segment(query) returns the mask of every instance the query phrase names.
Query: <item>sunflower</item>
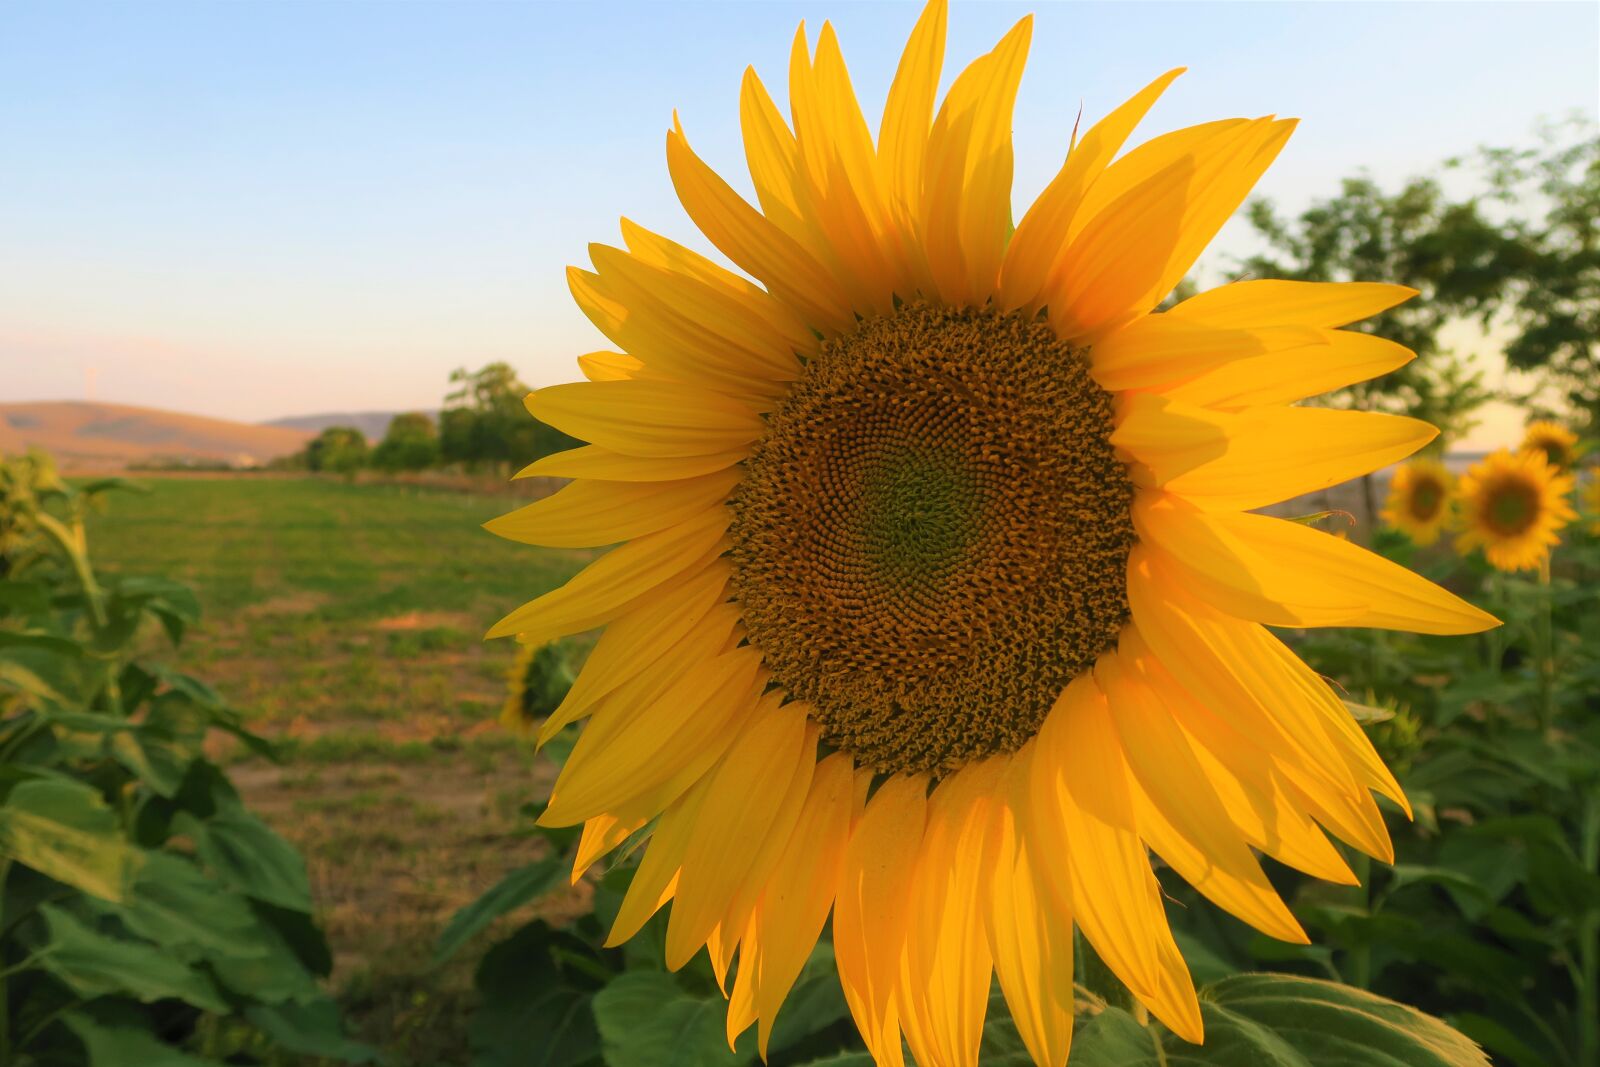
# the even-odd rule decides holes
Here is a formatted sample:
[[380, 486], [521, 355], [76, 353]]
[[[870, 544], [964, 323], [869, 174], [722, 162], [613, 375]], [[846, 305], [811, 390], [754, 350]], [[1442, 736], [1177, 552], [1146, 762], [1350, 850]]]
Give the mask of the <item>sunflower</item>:
[[1590, 518], [1589, 532], [1600, 537], [1600, 470], [1592, 470], [1590, 479], [1582, 491], [1584, 504]]
[[1536, 569], [1559, 539], [1559, 531], [1577, 516], [1566, 496], [1574, 488], [1574, 477], [1550, 465], [1542, 451], [1528, 450], [1513, 454], [1503, 449], [1489, 455], [1469, 469], [1461, 479], [1459, 496], [1463, 529], [1457, 539], [1457, 550], [1465, 553], [1481, 546], [1491, 566], [1504, 571]]
[[1454, 479], [1445, 466], [1438, 460], [1419, 458], [1399, 466], [1393, 474], [1382, 516], [1386, 523], [1404, 533], [1418, 546], [1434, 545], [1450, 520]]
[[1408, 456], [1437, 432], [1407, 417], [1296, 406], [1297, 400], [1395, 369], [1413, 354], [1374, 335], [1337, 329], [1415, 295], [1403, 286], [1245, 280], [1152, 314], [1281, 148], [1294, 123], [1269, 117], [1202, 123], [1118, 153], [1177, 70], [1157, 79], [1076, 139], [1055, 179], [1012, 229], [1010, 119], [1032, 24], [1025, 18], [937, 99], [947, 12], [934, 0], [915, 26], [872, 140], [831, 27], [793, 41], [787, 121], [752, 70], [743, 77], [741, 123], [758, 209], [696, 156], [677, 121], [665, 139], [669, 172], [688, 215], [743, 275], [625, 220], [623, 248], [591, 246], [594, 269], [568, 272], [577, 303], [619, 349], [579, 358], [588, 381], [539, 389], [527, 401], [533, 415], [591, 444], [536, 461], [523, 474], [574, 479], [557, 493], [489, 524], [505, 537], [545, 546], [615, 546], [563, 586], [512, 612], [489, 632], [532, 640], [606, 627], [543, 737], [587, 716], [541, 822], [583, 826], [573, 877], [647, 823], [654, 831], [610, 934], [619, 943], [671, 899], [664, 955], [677, 969], [704, 947], [729, 996], [729, 1041], [755, 1023], [764, 1053], [775, 1015], [828, 921], [846, 1001], [877, 1063], [900, 1065], [902, 1035], [923, 1067], [974, 1063], [993, 972], [1036, 1062], [1063, 1064], [1071, 1037], [1074, 925], [1135, 995], [1182, 1036], [1203, 1038], [1196, 992], [1168, 925], [1147, 847], [1216, 903], [1272, 935], [1303, 943], [1306, 936], [1263, 874], [1253, 848], [1322, 878], [1355, 881], [1322, 828], [1387, 861], [1393, 854], [1372, 789], [1404, 808], [1407, 799], [1337, 695], [1265, 626], [1358, 625], [1460, 634], [1493, 626], [1492, 618], [1398, 566], [1321, 531], [1250, 510], [1337, 483]]
[[521, 644], [516, 658], [507, 673], [507, 692], [499, 717], [500, 724], [515, 734], [528, 736], [558, 707], [570, 688], [573, 678], [564, 649], [557, 643], [534, 642]]
[[1569, 429], [1554, 421], [1542, 420], [1530, 423], [1527, 427], [1519, 450], [1524, 452], [1537, 451], [1545, 456], [1550, 466], [1558, 470], [1570, 470], [1577, 457], [1578, 436]]

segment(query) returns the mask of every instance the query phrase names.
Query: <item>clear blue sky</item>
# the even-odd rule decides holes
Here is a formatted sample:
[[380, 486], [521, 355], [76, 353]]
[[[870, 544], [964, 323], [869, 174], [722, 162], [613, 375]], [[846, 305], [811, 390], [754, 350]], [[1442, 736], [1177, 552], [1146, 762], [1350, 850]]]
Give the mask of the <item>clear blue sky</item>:
[[[90, 370], [95, 398], [253, 420], [306, 412], [434, 406], [451, 367], [505, 358], [533, 385], [574, 378], [572, 358], [603, 343], [570, 301], [562, 274], [592, 240], [616, 242], [619, 214], [696, 244], [666, 178], [662, 141], [675, 105], [694, 145], [740, 187], [747, 186], [737, 135], [737, 89], [744, 66], [753, 62], [781, 103], [788, 45], [798, 20], [834, 19], [872, 126], [917, 6], [896, 3], [611, 4], [327, 2], [75, 3], [65, 0], [0, 1], [0, 401], [83, 398]], [[1300, 115], [1303, 125], [1259, 190], [1294, 208], [1361, 166], [1395, 182], [1477, 144], [1526, 142], [1538, 117], [1596, 111], [1600, 82], [1600, 4], [1498, 3], [955, 4], [945, 81], [1030, 8], [1039, 14], [1016, 121], [1018, 213], [1058, 165], [1080, 104], [1091, 122], [1165, 68], [1190, 66], [1140, 133], [1238, 114]], [[1219, 246], [1240, 251], [1249, 239], [1236, 219]]]

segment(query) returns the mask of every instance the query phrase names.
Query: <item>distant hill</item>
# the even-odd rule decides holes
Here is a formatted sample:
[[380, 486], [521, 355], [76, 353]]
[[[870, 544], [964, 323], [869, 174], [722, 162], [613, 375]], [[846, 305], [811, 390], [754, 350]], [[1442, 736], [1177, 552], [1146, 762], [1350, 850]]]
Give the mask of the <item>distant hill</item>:
[[[390, 422], [400, 411], [375, 411], [373, 412], [331, 413], [284, 417], [263, 422], [262, 426], [281, 427], [308, 431], [314, 434], [333, 426], [348, 426], [358, 428], [370, 442], [377, 443], [386, 433]], [[428, 415], [437, 421], [438, 411], [426, 411]]]
[[220, 462], [235, 466], [254, 466], [301, 448], [313, 434], [305, 429], [250, 424], [129, 405], [72, 401], [60, 402], [0, 403], [0, 453], [19, 451], [33, 445], [51, 452], [63, 469], [119, 469], [135, 463], [166, 462]]

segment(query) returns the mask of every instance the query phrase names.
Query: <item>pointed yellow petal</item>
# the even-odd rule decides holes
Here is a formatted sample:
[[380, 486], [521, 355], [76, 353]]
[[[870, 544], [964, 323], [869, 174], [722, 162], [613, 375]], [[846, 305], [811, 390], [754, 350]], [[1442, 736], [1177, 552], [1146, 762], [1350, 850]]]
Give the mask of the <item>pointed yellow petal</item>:
[[1185, 736], [1197, 761], [1236, 825], [1251, 844], [1284, 863], [1313, 876], [1348, 886], [1357, 881], [1338, 851], [1285, 788], [1278, 755], [1258, 745], [1201, 704], [1171, 677], [1148, 649], [1137, 629], [1129, 626], [1120, 638], [1119, 655], [1137, 659], [1142, 675]]
[[700, 456], [737, 450], [760, 437], [765, 422], [747, 406], [701, 388], [664, 381], [624, 381], [571, 383], [547, 387], [530, 394], [525, 405], [536, 418], [579, 438], [623, 454], [646, 457]]
[[518, 471], [513, 478], [545, 477], [627, 482], [674, 481], [713, 473], [727, 468], [742, 461], [747, 453], [741, 451], [690, 457], [646, 458], [626, 456], [591, 444], [544, 456]]
[[626, 380], [642, 376], [644, 368], [643, 363], [635, 357], [624, 353], [605, 351], [598, 351], [579, 356], [577, 360], [580, 371], [589, 381], [596, 382]]
[[634, 936], [649, 918], [673, 896], [682, 859], [691, 837], [709, 785], [709, 778], [702, 780], [667, 808], [650, 838], [606, 941], [607, 947], [618, 945]]
[[755, 995], [760, 1026], [758, 1047], [765, 1058], [772, 1026], [781, 1005], [813, 950], [834, 900], [850, 830], [855, 781], [849, 757], [838, 752], [821, 761], [815, 769], [802, 811], [783, 851], [772, 870], [751, 922], [759, 934], [754, 952], [741, 956], [740, 973], [749, 968], [758, 983]]
[[946, 0], [928, 0], [908, 40], [886, 100], [878, 141], [878, 157], [890, 199], [902, 209], [906, 220], [917, 218], [922, 194], [924, 159], [943, 60], [948, 15]]
[[1268, 353], [1309, 362], [1320, 353], [1306, 349], [1327, 348], [1328, 340], [1317, 331], [1307, 327], [1282, 327], [1231, 329], [1200, 325], [1163, 314], [1151, 314], [1096, 342], [1090, 350], [1090, 365], [1096, 381], [1108, 391], [1155, 388], [1210, 372], [1219, 372]]
[[576, 884], [594, 862], [620, 845], [630, 836], [644, 826], [648, 820], [623, 820], [611, 814], [602, 814], [585, 821], [575, 855], [571, 878], [572, 884]]
[[736, 264], [764, 283], [773, 294], [792, 308], [810, 325], [828, 333], [843, 332], [853, 324], [848, 298], [822, 266], [797, 242], [745, 202], [690, 149], [680, 128], [675, 126], [666, 139], [669, 170], [680, 201], [703, 234]]
[[[1236, 360], [1208, 370], [1181, 384], [1161, 388], [1162, 394], [1183, 403], [1231, 411], [1251, 406], [1297, 401], [1380, 376], [1407, 364], [1416, 356], [1411, 350], [1388, 340], [1361, 332], [1319, 329], [1320, 346], [1284, 348], [1253, 355], [1243, 354]], [[1253, 332], [1310, 327], [1263, 327]]]
[[637, 598], [655, 588], [679, 584], [687, 576], [698, 573], [720, 552], [729, 517], [725, 509], [717, 509], [687, 523], [639, 538], [606, 553], [566, 583], [506, 615], [485, 635], [490, 638], [520, 634], [531, 644], [602, 625], [617, 617]]
[[778, 817], [793, 778], [803, 770], [808, 781], [814, 755], [801, 750], [807, 722], [802, 705], [792, 705], [760, 712], [747, 723], [714, 773], [695, 834], [686, 854], [666, 939], [666, 964], [675, 971], [694, 955], [721, 917]]
[[899, 1024], [894, 998], [908, 923], [907, 904], [925, 826], [927, 779], [922, 776], [897, 776], [885, 782], [871, 799], [850, 840], [842, 870], [833, 923], [835, 949], [841, 982], [855, 1022], [877, 1062], [901, 1067]]
[[1117, 426], [1110, 440], [1133, 465], [1130, 474], [1136, 486], [1163, 488], [1205, 509], [1248, 510], [1325, 488], [1391, 464], [1424, 446], [1438, 434], [1436, 428], [1420, 420], [1370, 412], [1291, 407], [1255, 408], [1232, 414], [1186, 405], [1149, 393], [1127, 393], [1117, 397]]
[[[1100, 956], [1132, 992], [1153, 1009], [1164, 982], [1159, 945], [1172, 939], [1155, 879], [1139, 837], [1128, 769], [1102, 693], [1089, 675], [1074, 680], [1056, 703], [1036, 739], [1032, 795], [1041, 816], [1055, 823], [1054, 847], [1065, 850], [1070, 885], [1064, 895], [1073, 902], [1076, 922]], [[1052, 846], [1032, 841], [1037, 850]]]
[[681, 783], [680, 793], [718, 758], [731, 740], [731, 725], [750, 712], [758, 684], [759, 654], [752, 648], [740, 648], [692, 668], [653, 705], [604, 742], [604, 758], [590, 758], [590, 730], [580, 738], [556, 782], [548, 806], [538, 822], [546, 826], [572, 825], [672, 783]]
[[603, 547], [689, 521], [713, 507], [722, 505], [743, 476], [742, 470], [732, 469], [692, 478], [668, 482], [636, 482], [576, 481], [551, 495], [484, 524], [485, 529], [509, 540], [549, 547]]
[[538, 744], [542, 747], [564, 727], [590, 713], [614, 694], [621, 707], [637, 706], [653, 698], [691, 665], [722, 650], [737, 618], [737, 609], [724, 604], [728, 572], [722, 568], [709, 568], [687, 581], [643, 596], [601, 635], [567, 694], [539, 730]]
[[1334, 283], [1273, 280], [1245, 280], [1213, 288], [1175, 305], [1169, 314], [1218, 327], [1251, 327], [1290, 325], [1333, 328], [1361, 320], [1417, 296], [1417, 291], [1406, 286], [1357, 282]]
[[908, 928], [896, 1000], [908, 1043], [917, 1062], [976, 1067], [993, 966], [983, 925], [984, 872], [972, 859], [984, 855], [990, 828], [995, 821], [998, 788], [1010, 759], [1003, 757], [972, 763], [943, 779], [930, 800], [926, 831], [911, 892]]
[[1071, 150], [1059, 172], [1020, 221], [1008, 247], [1001, 280], [1001, 306], [1006, 310], [1035, 305], [1059, 255], [1068, 244], [1069, 230], [1087, 189], [1098, 178], [1160, 95], [1186, 68], [1177, 68], [1162, 75], [1094, 125]]
[[1298, 943], [1308, 943], [1304, 932], [1263, 873], [1239, 830], [1235, 827], [1171, 713], [1162, 704], [1133, 664], [1114, 652], [1100, 657], [1094, 673], [1106, 695], [1112, 718], [1135, 779], [1134, 805], [1141, 836], [1185, 879], [1211, 901], [1269, 935]]
[[1017, 23], [991, 52], [974, 61], [953, 83], [929, 133], [925, 163], [921, 233], [940, 296], [949, 304], [980, 304], [996, 291], [1010, 224], [1010, 195], [1013, 167], [1011, 118], [1031, 36], [1032, 20], [1030, 15]]
[[1064, 1067], [1069, 1053], [1073, 1028], [1074, 979], [1072, 914], [1057, 906], [1040, 883], [1014, 813], [1003, 807], [992, 862], [986, 863], [992, 881], [985, 919], [994, 966], [1007, 1005], [1026, 1048], [1039, 1067]]
[[[1186, 150], [1134, 184], [1126, 184], [1144, 171], [1148, 163], [1167, 158], [1160, 138], [1112, 166], [1098, 181], [1078, 214], [1082, 227], [1058, 259], [1042, 296], [1057, 334], [1065, 339], [1091, 338], [1132, 322], [1155, 306], [1167, 290], [1161, 288], [1175, 256], [1184, 248], [1187, 220], [1206, 203], [1213, 188], [1226, 183], [1241, 156], [1247, 156], [1261, 132], [1261, 122], [1214, 123], [1201, 134], [1169, 142]], [[1126, 189], [1100, 209], [1092, 209], [1089, 202], [1115, 188]]]
[[1496, 619], [1416, 574], [1354, 544], [1297, 522], [1255, 514], [1201, 511], [1170, 495], [1140, 490], [1131, 509], [1141, 541], [1162, 552], [1171, 568], [1201, 599], [1230, 614], [1265, 624], [1295, 627], [1349, 625], [1445, 634], [1476, 633], [1496, 625]]

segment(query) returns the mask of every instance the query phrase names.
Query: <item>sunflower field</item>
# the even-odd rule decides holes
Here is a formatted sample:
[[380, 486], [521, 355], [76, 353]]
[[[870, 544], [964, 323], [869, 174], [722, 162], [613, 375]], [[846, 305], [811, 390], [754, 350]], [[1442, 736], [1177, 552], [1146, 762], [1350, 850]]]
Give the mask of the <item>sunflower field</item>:
[[[1035, 202], [1013, 208], [1012, 116], [1033, 31], [1031, 15], [946, 80], [947, 8], [931, 0], [914, 21], [874, 135], [830, 24], [794, 37], [785, 117], [753, 67], [743, 75], [738, 111], [753, 201], [697, 153], [677, 115], [666, 137], [667, 177], [709, 256], [631, 221], [566, 276], [577, 306], [611, 345], [525, 400], [541, 440], [562, 442], [515, 473], [518, 494], [317, 475], [70, 481], [40, 452], [0, 457], [0, 1067], [394, 1064], [408, 1067], [1600, 1067], [1600, 252], [1600, 141], [1455, 161], [1484, 183], [1466, 203], [1421, 180], [1392, 197], [1364, 178], [1289, 220], [1250, 194], [1298, 125], [1276, 116], [1217, 119], [1139, 140], [1134, 132], [1185, 71], [1168, 70], [1081, 130]], [[1507, 364], [1538, 373], [1516, 443], [1482, 453], [1458, 447], [1489, 391], [1442, 338], [1462, 321], [1502, 337]], [[1197, 284], [1198, 257], [1242, 210], [1261, 247], [1220, 285]]]

